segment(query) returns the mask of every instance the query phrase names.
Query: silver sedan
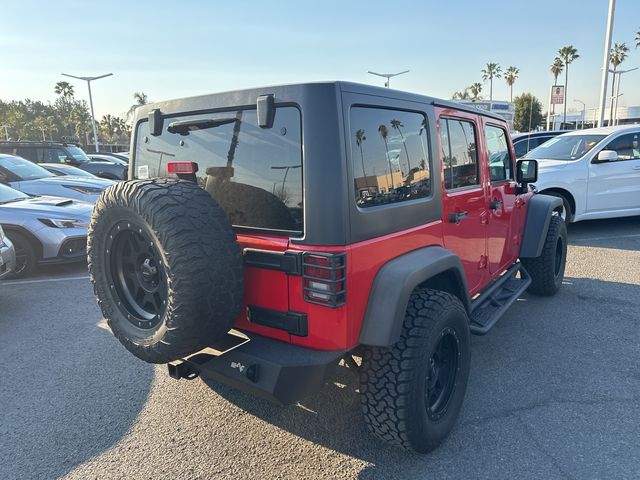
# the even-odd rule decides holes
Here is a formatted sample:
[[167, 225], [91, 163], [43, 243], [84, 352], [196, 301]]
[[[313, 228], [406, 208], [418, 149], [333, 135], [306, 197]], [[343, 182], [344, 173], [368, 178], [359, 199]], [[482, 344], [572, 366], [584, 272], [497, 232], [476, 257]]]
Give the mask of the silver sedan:
[[57, 197], [30, 196], [0, 183], [0, 224], [6, 236], [15, 248], [15, 276], [25, 276], [38, 265], [46, 263], [65, 263], [86, 260], [86, 249], [87, 229], [92, 210], [92, 204], [85, 202]]
[[19, 191], [33, 195], [48, 195], [74, 199], [94, 203], [102, 191], [116, 182], [112, 180], [99, 178], [68, 176], [59, 176], [34, 163], [17, 156], [0, 154], [0, 183], [4, 183]]

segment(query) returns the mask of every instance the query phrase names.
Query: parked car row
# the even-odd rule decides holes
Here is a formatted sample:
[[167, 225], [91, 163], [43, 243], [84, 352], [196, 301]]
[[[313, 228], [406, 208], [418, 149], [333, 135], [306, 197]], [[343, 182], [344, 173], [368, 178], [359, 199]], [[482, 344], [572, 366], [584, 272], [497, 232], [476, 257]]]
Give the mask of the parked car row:
[[96, 159], [91, 159], [81, 148], [74, 144], [59, 142], [41, 142], [23, 141], [19, 142], [5, 141], [0, 141], [0, 153], [10, 154], [21, 157], [36, 163], [58, 164], [74, 166], [100, 177], [113, 180], [123, 180], [127, 178], [128, 168], [128, 161], [122, 160], [128, 158], [117, 154], [96, 154]]
[[563, 204], [561, 214], [569, 223], [583, 220], [640, 215], [640, 125], [627, 125], [571, 131], [555, 136], [527, 153], [523, 158], [537, 160], [539, 168], [539, 176], [535, 186], [539, 192], [562, 198]]

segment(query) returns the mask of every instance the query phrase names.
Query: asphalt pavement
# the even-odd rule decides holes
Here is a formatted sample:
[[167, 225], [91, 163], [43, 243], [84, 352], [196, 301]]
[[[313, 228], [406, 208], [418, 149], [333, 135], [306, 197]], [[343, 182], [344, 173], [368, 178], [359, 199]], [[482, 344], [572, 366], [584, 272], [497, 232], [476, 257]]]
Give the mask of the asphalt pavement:
[[570, 245], [565, 283], [559, 295], [548, 299], [524, 295], [487, 336], [472, 338], [472, 367], [466, 399], [457, 426], [442, 447], [428, 456], [412, 455], [371, 438], [361, 418], [356, 378], [350, 370], [339, 366], [322, 391], [294, 406], [280, 407], [220, 385], [168, 378], [166, 367], [148, 365], [134, 358], [114, 339], [104, 325], [83, 266], [44, 270], [27, 280], [0, 282], [0, 479], [111, 479], [124, 478], [147, 479], [277, 478], [448, 479], [553, 479], [640, 478], [640, 216], [627, 219], [584, 222], [569, 227]]

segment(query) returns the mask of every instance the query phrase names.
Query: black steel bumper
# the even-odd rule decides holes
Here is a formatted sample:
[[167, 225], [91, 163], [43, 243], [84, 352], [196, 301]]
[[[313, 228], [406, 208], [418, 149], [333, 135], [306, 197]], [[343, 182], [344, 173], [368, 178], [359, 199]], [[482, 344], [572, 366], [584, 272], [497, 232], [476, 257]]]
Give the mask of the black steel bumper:
[[199, 376], [205, 379], [212, 379], [278, 403], [287, 404], [293, 403], [321, 388], [325, 379], [325, 375], [330, 368], [336, 365], [345, 352], [341, 351], [320, 351], [303, 348], [253, 334], [244, 334], [246, 338], [233, 347], [228, 345], [233, 343], [233, 339], [226, 338], [226, 346], [209, 348], [183, 359], [168, 364], [170, 377], [191, 379]]

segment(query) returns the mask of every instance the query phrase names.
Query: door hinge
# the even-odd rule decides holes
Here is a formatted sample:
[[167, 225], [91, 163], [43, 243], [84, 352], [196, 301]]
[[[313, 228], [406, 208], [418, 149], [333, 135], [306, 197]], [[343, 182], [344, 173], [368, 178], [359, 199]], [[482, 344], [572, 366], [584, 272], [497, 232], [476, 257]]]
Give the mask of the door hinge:
[[478, 267], [480, 269], [486, 269], [488, 265], [488, 257], [484, 255], [481, 255], [481, 256]]

